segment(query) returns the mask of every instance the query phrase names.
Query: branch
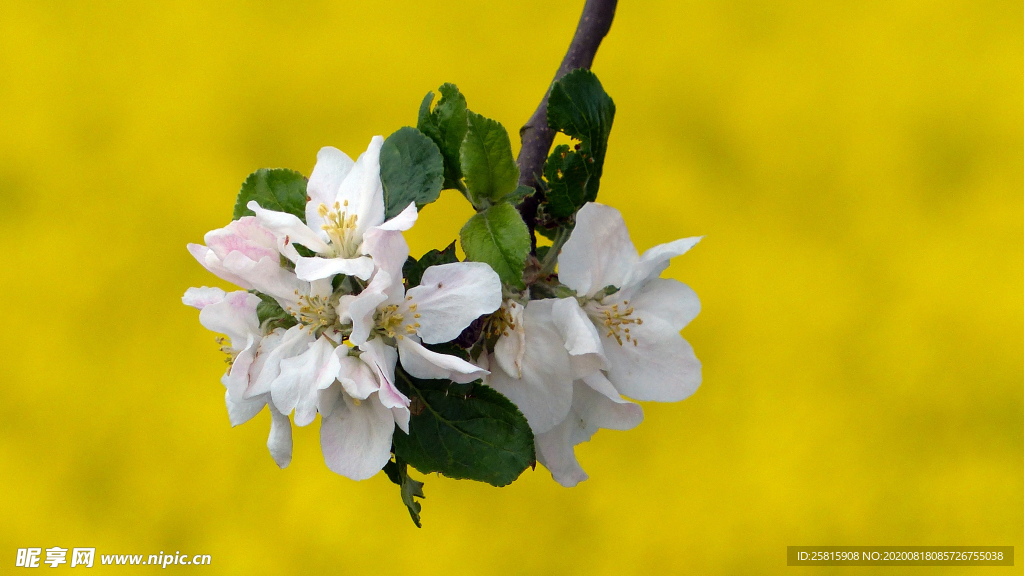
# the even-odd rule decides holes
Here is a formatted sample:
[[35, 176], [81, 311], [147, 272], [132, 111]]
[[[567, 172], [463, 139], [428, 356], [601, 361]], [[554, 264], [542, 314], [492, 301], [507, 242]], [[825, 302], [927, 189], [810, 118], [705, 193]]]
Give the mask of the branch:
[[[549, 127], [547, 121], [547, 104], [551, 89], [550, 85], [539, 105], [529, 120], [520, 130], [522, 146], [517, 161], [520, 171], [519, 185], [534, 187], [538, 191], [523, 202], [519, 209], [532, 234], [536, 224], [536, 214], [543, 192], [537, 184], [536, 176], [542, 173], [543, 166], [553, 142], [555, 134]], [[618, 0], [587, 0], [570, 46], [551, 84], [573, 70], [580, 68], [590, 68], [601, 42], [610, 29]]]

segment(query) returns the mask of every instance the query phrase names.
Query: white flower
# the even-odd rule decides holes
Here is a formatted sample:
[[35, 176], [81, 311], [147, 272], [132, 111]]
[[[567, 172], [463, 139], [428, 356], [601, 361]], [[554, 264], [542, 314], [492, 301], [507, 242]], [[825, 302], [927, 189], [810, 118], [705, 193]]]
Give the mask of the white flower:
[[[617, 209], [589, 202], [577, 214], [576, 226], [561, 252], [558, 261], [559, 280], [577, 293], [578, 297], [560, 300], [553, 307], [553, 319], [569, 348], [589, 351], [604, 359], [604, 373], [615, 392], [635, 399], [669, 402], [682, 400], [694, 393], [701, 383], [701, 364], [680, 332], [700, 311], [700, 302], [694, 291], [678, 280], [658, 278], [672, 257], [688, 252], [701, 238], [689, 238], [655, 246], [640, 256], [631, 241], [623, 219]], [[606, 295], [609, 285], [618, 290]]]
[[431, 266], [424, 271], [420, 284], [406, 292], [402, 280], [401, 267], [408, 255], [408, 248], [400, 234], [381, 230], [366, 239], [379, 267], [367, 287], [359, 295], [343, 297], [339, 307], [343, 322], [350, 321], [352, 326], [350, 341], [365, 353], [386, 347], [397, 348], [398, 356], [387, 359], [392, 374], [395, 360], [400, 357], [403, 368], [413, 377], [427, 379], [449, 379], [462, 384], [486, 376], [487, 371], [455, 356], [433, 352], [422, 345], [448, 342], [454, 339], [479, 316], [493, 312], [501, 306], [501, 281], [490, 265], [474, 262], [462, 262]]
[[251, 395], [251, 388], [266, 366], [269, 353], [277, 347], [284, 331], [279, 329], [265, 336], [261, 334], [256, 312], [260, 300], [257, 296], [241, 291], [226, 293], [220, 288], [188, 288], [181, 301], [200, 310], [200, 323], [213, 332], [225, 334], [228, 339], [221, 340], [223, 351], [228, 354], [230, 369], [221, 379], [226, 388], [225, 400], [231, 425], [236, 426], [249, 420], [268, 405], [271, 415], [271, 426], [267, 446], [276, 463], [283, 469], [290, 463], [292, 450], [291, 425], [288, 416], [277, 410], [267, 393]]
[[279, 245], [275, 236], [259, 224], [256, 218], [249, 216], [233, 221], [223, 228], [208, 232], [203, 238], [207, 245], [188, 244], [188, 250], [205, 268], [222, 279], [248, 290], [257, 289], [263, 292], [290, 293], [300, 285], [293, 274], [281, 267]]
[[[337, 274], [346, 274], [365, 280], [373, 275], [374, 265], [363, 245], [365, 233], [375, 229], [405, 231], [416, 222], [417, 214], [414, 202], [391, 220], [385, 221], [385, 206], [380, 176], [379, 153], [384, 139], [375, 135], [366, 151], [354, 163], [347, 155], [333, 147], [321, 148], [307, 186], [306, 222], [291, 214], [264, 209], [252, 200], [246, 206], [255, 213], [261, 224], [274, 233], [284, 255], [294, 262], [296, 274], [300, 279], [310, 281], [329, 278]], [[313, 257], [299, 256], [292, 243], [301, 244], [318, 255]]]

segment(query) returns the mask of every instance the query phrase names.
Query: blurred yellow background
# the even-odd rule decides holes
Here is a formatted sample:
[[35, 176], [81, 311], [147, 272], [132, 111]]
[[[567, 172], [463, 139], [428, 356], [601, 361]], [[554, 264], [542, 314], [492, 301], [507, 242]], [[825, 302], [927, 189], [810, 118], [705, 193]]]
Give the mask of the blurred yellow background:
[[[708, 237], [667, 271], [695, 288], [704, 303], [701, 315], [684, 332], [704, 364], [704, 385], [682, 404], [645, 405], [646, 422], [633, 432], [602, 432], [576, 452], [592, 478], [574, 489], [561, 488], [540, 466], [507, 489], [426, 476], [423, 530], [417, 530], [384, 474], [359, 484], [328, 472], [319, 453], [318, 423], [296, 431], [294, 463], [279, 471], [266, 451], [268, 413], [232, 430], [223, 407], [222, 354], [180, 297], [185, 288], [218, 283], [184, 249], [229, 221], [236, 191], [247, 174], [260, 167], [289, 167], [309, 174], [321, 145], [336, 145], [355, 157], [372, 137], [414, 122], [422, 95], [447, 81], [458, 83], [473, 109], [503, 122], [513, 135], [535, 108], [572, 35], [583, 2], [98, 2], [5, 0], [0, 7], [0, 318], [0, 566], [13, 567], [16, 547], [97, 547], [99, 553], [211, 553], [213, 566], [174, 570], [230, 574], [691, 574], [850, 573], [850, 568], [785, 568], [786, 545], [1024, 545], [1024, 195], [1024, 4], [1014, 1], [815, 2], [806, 0], [624, 1], [593, 68], [618, 106], [599, 200], [621, 209], [640, 249], [690, 234]], [[471, 210], [457, 194], [447, 191], [409, 234], [414, 255], [450, 242]], [[929, 575], [973, 570], [929, 568]]]

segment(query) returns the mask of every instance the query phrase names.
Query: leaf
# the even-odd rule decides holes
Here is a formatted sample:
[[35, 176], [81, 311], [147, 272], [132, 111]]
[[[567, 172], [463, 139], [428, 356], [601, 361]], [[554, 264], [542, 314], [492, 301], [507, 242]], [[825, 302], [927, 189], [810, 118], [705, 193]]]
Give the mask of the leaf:
[[510, 139], [506, 130], [500, 123], [472, 112], [468, 112], [468, 128], [461, 146], [460, 155], [462, 169], [471, 200], [479, 211], [492, 203], [498, 202], [517, 189], [519, 170], [512, 155]]
[[245, 216], [255, 216], [253, 212], [246, 207], [249, 201], [255, 200], [263, 209], [294, 214], [305, 223], [306, 189], [306, 178], [298, 172], [286, 169], [260, 169], [248, 176], [238, 193], [232, 219], [236, 220]]
[[403, 267], [403, 275], [406, 279], [407, 290], [408, 289], [419, 285], [424, 271], [431, 266], [449, 263], [458, 262], [458, 258], [456, 254], [455, 243], [454, 241], [447, 247], [442, 252], [435, 249], [431, 250], [422, 256], [418, 261], [410, 256], [407, 260]]
[[535, 193], [536, 191], [533, 187], [527, 186], [518, 186], [514, 191], [503, 199], [510, 203], [510, 204], [517, 205], [525, 199]]
[[444, 189], [461, 188], [460, 181], [463, 177], [460, 159], [460, 150], [467, 128], [467, 104], [465, 98], [454, 84], [446, 83], [439, 88], [441, 96], [432, 112], [429, 108], [433, 98], [433, 93], [428, 93], [421, 104], [417, 128], [437, 143], [444, 159]]
[[289, 328], [297, 324], [295, 318], [282, 308], [276, 300], [269, 295], [253, 291], [262, 300], [257, 306], [257, 313], [258, 321], [262, 327], [266, 321], [266, 328], [270, 331], [278, 327]]
[[578, 69], [569, 73], [553, 84], [548, 102], [547, 115], [548, 124], [553, 129], [564, 133], [581, 142], [581, 150], [570, 155], [578, 154], [588, 167], [590, 178], [586, 186], [586, 201], [593, 201], [597, 196], [609, 136], [615, 113], [615, 104], [604, 90], [599, 80], [590, 70]]
[[528, 467], [536, 463], [533, 434], [524, 416], [507, 398], [483, 384], [462, 385], [457, 393], [451, 393], [452, 382], [444, 380], [421, 380], [410, 377], [400, 366], [396, 371], [396, 384], [413, 402], [409, 436], [396, 429], [394, 443], [396, 456], [404, 460], [423, 473], [438, 472], [451, 478], [475, 480], [502, 487], [515, 480]]
[[546, 194], [546, 213], [552, 217], [561, 219], [572, 215], [588, 201], [587, 185], [591, 178], [591, 174], [586, 161], [581, 154], [571, 151], [569, 145], [559, 145], [553, 151], [547, 160], [544, 167], [544, 175], [548, 185], [548, 190]]
[[460, 232], [461, 243], [468, 260], [487, 263], [495, 270], [504, 284], [522, 289], [524, 285], [522, 276], [526, 260], [531, 248], [531, 235], [519, 212], [509, 203], [501, 202], [471, 217]]
[[431, 139], [415, 128], [403, 127], [389, 136], [384, 142], [380, 151], [380, 167], [385, 203], [385, 218], [390, 219], [398, 214], [414, 201], [418, 207], [434, 202], [440, 194], [443, 181], [443, 159], [437, 146]]
[[398, 457], [394, 460], [389, 460], [385, 465], [383, 469], [391, 481], [400, 487], [401, 498], [408, 510], [413, 521], [418, 528], [422, 528], [420, 520], [421, 504], [413, 499], [414, 497], [425, 498], [422, 489], [424, 484], [411, 478], [408, 474], [407, 463]]

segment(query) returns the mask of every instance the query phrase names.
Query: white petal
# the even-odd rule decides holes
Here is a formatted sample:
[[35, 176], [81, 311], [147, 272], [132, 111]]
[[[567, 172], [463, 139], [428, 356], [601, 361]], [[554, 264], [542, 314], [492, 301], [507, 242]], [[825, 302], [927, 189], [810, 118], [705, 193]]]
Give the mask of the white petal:
[[656, 246], [644, 252], [632, 270], [627, 285], [636, 285], [644, 283], [651, 279], [656, 278], [668, 267], [671, 259], [685, 253], [699, 242], [704, 237], [692, 237], [674, 241]]
[[271, 392], [274, 404], [282, 413], [288, 414], [295, 409], [295, 425], [306, 426], [315, 419], [318, 391], [326, 388], [334, 382], [340, 368], [340, 362], [331, 343], [325, 338], [321, 337], [315, 342], [301, 355], [281, 361], [281, 372], [271, 385]]
[[458, 383], [468, 383], [486, 376], [489, 372], [455, 356], [434, 352], [425, 348], [412, 337], [407, 336], [397, 341], [402, 367], [413, 377], [423, 379], [449, 379]]
[[200, 288], [191, 287], [187, 289], [182, 298], [183, 304], [202, 310], [205, 306], [222, 301], [226, 295], [225, 291], [219, 288], [204, 287]]
[[[418, 306], [416, 312], [422, 316], [414, 321], [421, 323], [416, 332], [424, 342], [431, 343], [447, 342], [455, 338], [480, 315], [492, 313], [502, 304], [501, 281], [489, 264], [473, 262], [459, 262], [428, 267], [424, 272], [420, 285], [409, 290], [406, 296]], [[405, 321], [412, 323], [413, 319], [411, 314]]]
[[317, 230], [324, 223], [318, 212], [318, 208], [322, 204], [331, 209], [337, 200], [337, 196], [342, 182], [353, 167], [354, 161], [343, 152], [333, 147], [322, 147], [317, 155], [317, 161], [307, 184], [307, 193], [310, 199], [306, 205], [306, 221], [311, 229]]
[[351, 170], [341, 183], [336, 201], [344, 204], [347, 200], [349, 214], [357, 214], [356, 233], [360, 238], [368, 229], [381, 225], [384, 221], [385, 210], [382, 185], [380, 177], [379, 153], [384, 139], [379, 136], [374, 136], [367, 150], [359, 156]]
[[360, 355], [360, 360], [366, 364], [376, 376], [376, 380], [379, 384], [378, 399], [386, 408], [407, 408], [410, 404], [410, 400], [398, 390], [394, 383], [395, 379], [395, 368], [398, 358], [398, 352], [392, 347], [388, 346], [378, 337], [359, 346], [365, 352]]
[[610, 400], [616, 403], [627, 403], [628, 401], [620, 395], [614, 386], [602, 372], [599, 371], [589, 374], [581, 380], [592, 389], [601, 394]]
[[352, 322], [350, 341], [355, 345], [361, 345], [367, 341], [374, 326], [374, 316], [378, 307], [388, 299], [387, 290], [393, 282], [391, 276], [383, 270], [378, 270], [374, 275], [371, 281], [363, 291], [354, 296], [343, 296], [339, 305], [339, 316], [342, 322]]
[[277, 410], [272, 403], [268, 403], [271, 415], [271, 423], [270, 432], [268, 437], [267, 446], [276, 464], [282, 469], [288, 466], [291, 460], [292, 454], [292, 434], [291, 423], [288, 417]]
[[328, 418], [323, 418], [321, 426], [321, 445], [327, 467], [334, 472], [355, 480], [363, 480], [371, 477], [381, 470], [390, 458], [390, 451], [395, 424], [395, 420], [390, 410], [385, 407], [372, 395], [369, 399], [359, 402], [345, 397]]
[[210, 331], [227, 335], [231, 339], [234, 350], [239, 351], [251, 344], [251, 340], [259, 334], [259, 325], [256, 309], [260, 301], [259, 297], [243, 291], [236, 291], [228, 294], [219, 302], [205, 306], [199, 315], [200, 323]]
[[268, 342], [268, 346], [262, 347], [258, 354], [263, 358], [257, 361], [263, 362], [258, 374], [253, 371], [256, 381], [250, 385], [247, 395], [254, 396], [271, 392], [271, 383], [280, 375], [282, 360], [294, 357], [306, 351], [309, 346], [315, 339], [299, 325], [290, 328], [286, 331], [275, 341]]
[[242, 424], [248, 421], [258, 414], [267, 404], [267, 396], [260, 396], [255, 398], [238, 401], [233, 401], [227, 391], [225, 391], [225, 402], [227, 409], [230, 423], [232, 427]]
[[291, 272], [281, 267], [279, 259], [264, 258], [256, 263], [240, 252], [231, 252], [223, 262], [223, 266], [231, 273], [243, 279], [249, 287], [274, 297], [282, 306], [287, 307], [297, 300], [296, 291], [302, 292], [307, 289], [307, 284], [299, 279]]
[[260, 225], [257, 218], [248, 215], [232, 222], [223, 228], [208, 232], [204, 237], [204, 242], [222, 261], [229, 253], [237, 251], [242, 253], [254, 261], [258, 261], [263, 257], [279, 258], [279, 253], [277, 249], [277, 238], [272, 232]]
[[355, 357], [347, 355], [347, 347], [341, 346], [337, 350], [341, 364], [338, 379], [346, 392], [354, 398], [362, 400], [380, 388], [375, 372], [366, 362]]
[[609, 364], [607, 376], [621, 394], [639, 400], [669, 402], [683, 400], [695, 392], [701, 383], [701, 364], [694, 354], [692, 347], [677, 333], [663, 335], [641, 330], [649, 325], [646, 319], [644, 325], [639, 327], [632, 333], [636, 345], [624, 341], [621, 346], [612, 338], [604, 338], [605, 349]]
[[418, 217], [416, 205], [413, 201], [397, 215], [386, 221], [377, 228], [385, 230], [405, 231], [411, 228], [415, 223]]
[[316, 407], [322, 418], [326, 418], [330, 416], [337, 404], [342, 401], [342, 397], [344, 388], [340, 383], [336, 382], [324, 389], [318, 390]]
[[227, 374], [223, 376], [221, 380], [232, 398], [240, 401], [245, 398], [245, 394], [250, 385], [250, 369], [254, 361], [258, 344], [253, 336], [249, 336], [242, 349], [234, 358]]
[[275, 234], [279, 238], [286, 238], [288, 243], [298, 243], [318, 253], [325, 253], [330, 250], [329, 246], [312, 230], [297, 217], [293, 214], [264, 209], [260, 207], [256, 201], [249, 201], [247, 207], [255, 213], [261, 225]]
[[591, 202], [584, 205], [577, 213], [577, 221], [569, 239], [562, 249], [558, 259], [559, 280], [581, 295], [591, 296], [608, 285], [621, 287], [626, 284], [635, 265], [639, 260], [639, 256], [632, 242], [621, 214], [614, 208]]
[[522, 362], [525, 351], [525, 330], [523, 326], [523, 320], [524, 306], [509, 300], [506, 305], [508, 315], [514, 327], [507, 327], [503, 335], [499, 337], [494, 346], [494, 359], [507, 374], [520, 378], [522, 374]]
[[552, 319], [559, 333], [564, 340], [565, 346], [571, 356], [574, 378], [578, 379], [606, 367], [606, 360], [599, 333], [593, 323], [579, 305], [575, 298], [566, 298], [555, 301], [552, 311]]
[[402, 275], [402, 269], [409, 255], [409, 247], [401, 232], [385, 230], [381, 228], [375, 228], [368, 231], [364, 237], [362, 249], [372, 258], [374, 265], [388, 273], [392, 279], [400, 279]]
[[409, 434], [409, 424], [411, 416], [410, 410], [406, 407], [398, 407], [390, 409], [396, 424], [404, 433]]
[[673, 279], [655, 278], [638, 288], [628, 303], [635, 308], [634, 315], [644, 320], [644, 330], [650, 330], [662, 328], [669, 333], [677, 333], [690, 323], [700, 312], [700, 301], [696, 293], [687, 285]]
[[500, 365], [493, 365], [487, 384], [511, 400], [523, 413], [535, 434], [546, 432], [563, 420], [568, 412], [571, 403], [573, 378], [569, 362], [569, 356], [562, 343], [562, 339], [551, 321], [551, 301], [532, 301], [527, 305], [523, 321], [526, 334], [526, 347], [522, 363], [522, 378], [516, 378], [502, 369]]
[[253, 288], [248, 282], [227, 270], [219, 258], [207, 247], [202, 245], [189, 243], [186, 247], [196, 260], [210, 272], [222, 279], [226, 281], [237, 285], [247, 290]]
[[571, 440], [574, 423], [570, 418], [566, 418], [563, 422], [546, 432], [535, 435], [535, 443], [537, 460], [548, 469], [554, 480], [564, 487], [573, 487], [589, 478], [576, 459], [574, 445]]
[[303, 257], [299, 256], [296, 262], [295, 273], [298, 278], [302, 280], [311, 281], [330, 278], [338, 274], [344, 274], [354, 276], [364, 280], [369, 279], [374, 269], [374, 262], [368, 257], [359, 257], [350, 259], [340, 258]]

